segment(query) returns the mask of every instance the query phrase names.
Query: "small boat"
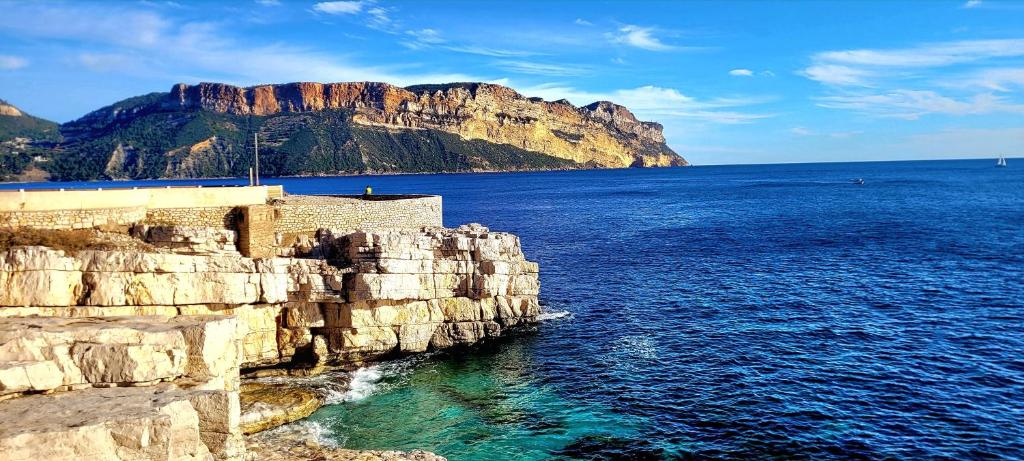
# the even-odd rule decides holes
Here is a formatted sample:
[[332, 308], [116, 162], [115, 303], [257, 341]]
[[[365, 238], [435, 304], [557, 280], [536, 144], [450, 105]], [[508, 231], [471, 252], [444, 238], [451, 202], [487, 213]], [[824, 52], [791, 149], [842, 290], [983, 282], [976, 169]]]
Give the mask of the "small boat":
[[996, 167], [1005, 167], [1008, 165], [1004, 156], [1000, 155], [998, 159], [997, 160]]
[[856, 185], [862, 185], [865, 183], [864, 179], [860, 178], [858, 178], [851, 181], [851, 182]]

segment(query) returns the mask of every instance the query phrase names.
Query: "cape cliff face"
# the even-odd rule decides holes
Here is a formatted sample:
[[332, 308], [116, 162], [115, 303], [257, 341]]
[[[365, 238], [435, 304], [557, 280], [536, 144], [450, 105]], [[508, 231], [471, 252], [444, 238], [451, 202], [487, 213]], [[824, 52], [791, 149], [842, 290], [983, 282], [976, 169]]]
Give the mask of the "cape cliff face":
[[14, 106], [1, 99], [0, 100], [0, 115], [16, 117], [19, 117], [23, 115], [21, 111]]
[[243, 88], [224, 84], [204, 83], [192, 86], [178, 84], [171, 89], [169, 104], [239, 115], [266, 115], [322, 111], [326, 109], [347, 109], [355, 111], [352, 121], [359, 124], [392, 128], [435, 129], [458, 135], [466, 139], [478, 139], [517, 147], [581, 163], [604, 167], [657, 166], [681, 166], [687, 163], [666, 145], [661, 124], [640, 121], [625, 107], [603, 100], [578, 109], [566, 101], [551, 102], [525, 97], [508, 87], [483, 83], [414, 86], [406, 88], [375, 82], [349, 83], [296, 83]]
[[56, 180], [129, 179], [246, 176], [252, 163], [254, 135], [258, 135], [263, 175], [309, 175], [408, 172], [506, 171], [563, 169], [684, 166], [688, 163], [666, 145], [660, 123], [639, 121], [626, 107], [602, 100], [579, 108], [564, 100], [551, 102], [523, 96], [509, 87], [483, 83], [459, 83], [402, 87], [376, 82], [298, 83], [241, 87], [217, 83], [177, 84], [167, 93], [153, 93], [120, 101], [60, 126], [56, 136], [41, 144], [28, 140], [29, 149], [17, 149], [22, 162], [0, 172], [10, 179], [28, 169], [44, 170]]

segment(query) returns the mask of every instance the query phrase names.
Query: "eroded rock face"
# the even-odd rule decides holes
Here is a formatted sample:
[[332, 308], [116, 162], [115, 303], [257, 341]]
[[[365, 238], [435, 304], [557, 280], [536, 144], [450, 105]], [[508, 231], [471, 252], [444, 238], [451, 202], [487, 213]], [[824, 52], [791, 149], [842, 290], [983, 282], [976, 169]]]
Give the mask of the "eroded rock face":
[[510, 145], [585, 164], [608, 167], [651, 166], [680, 166], [688, 163], [666, 146], [661, 124], [639, 121], [624, 107], [603, 100], [578, 109], [566, 101], [549, 102], [525, 97], [508, 87], [483, 83], [464, 83], [444, 85], [423, 85], [405, 88], [377, 82], [322, 83], [302, 82], [277, 85], [266, 85], [244, 88], [219, 83], [179, 84], [172, 88], [167, 104], [171, 106], [194, 108], [241, 115], [269, 115], [284, 112], [308, 112], [329, 109], [347, 109], [356, 111], [354, 123], [395, 128], [430, 128], [456, 134], [466, 139], [478, 139]]
[[0, 115], [6, 116], [17, 117], [21, 117], [23, 114], [19, 109], [3, 100], [0, 100]]
[[[537, 265], [524, 259], [517, 237], [475, 225], [451, 229], [364, 231], [322, 231], [311, 245], [326, 259], [269, 258], [253, 259], [235, 255], [83, 251], [73, 255], [41, 247], [22, 247], [0, 252], [0, 431], [0, 459], [93, 459], [240, 460], [246, 451], [241, 432], [257, 431], [307, 416], [321, 404], [313, 392], [262, 387], [240, 399], [239, 368], [290, 364], [300, 372], [317, 373], [327, 364], [345, 364], [391, 355], [470, 344], [502, 334], [513, 327], [534, 321], [539, 312]], [[317, 449], [296, 446], [256, 453], [264, 459], [436, 460], [434, 454]]]
[[141, 386], [187, 377], [202, 381], [216, 379], [229, 389], [237, 387], [238, 353], [237, 343], [234, 339], [235, 319], [227, 317], [155, 317], [145, 318], [121, 317], [72, 319], [60, 317], [40, 318], [15, 318], [0, 318], [0, 397], [20, 393], [78, 389], [86, 387]]
[[[321, 232], [317, 250], [331, 261], [293, 258], [252, 259], [239, 256], [87, 251], [71, 256], [41, 247], [16, 248], [0, 254], [0, 307], [0, 316], [48, 315], [66, 317], [124, 315], [234, 315], [237, 319], [235, 330], [241, 341], [242, 366], [252, 367], [291, 362], [297, 358], [304, 362], [329, 361], [335, 363], [396, 353], [409, 353], [473, 343], [534, 319], [538, 312], [538, 265], [526, 260], [515, 235], [491, 232], [481, 225], [452, 229]], [[160, 379], [180, 365], [169, 358], [164, 370], [149, 379]], [[26, 375], [44, 364], [5, 372]], [[315, 354], [316, 337], [326, 346], [327, 354]], [[123, 354], [144, 354], [140, 349]]]
[[[163, 460], [238, 459], [245, 451], [239, 423], [239, 342], [236, 336], [235, 318], [224, 316], [130, 316], [73, 318], [59, 317], [0, 318], [0, 401], [0, 459], [159, 459]], [[46, 395], [28, 395], [40, 392], [51, 393]]]
[[344, 276], [348, 303], [321, 303], [322, 328], [312, 330], [325, 335], [331, 351], [344, 357], [369, 357], [396, 352], [408, 353], [475, 343], [485, 338], [501, 335], [504, 329], [534, 320], [539, 311], [537, 296], [539, 288], [537, 265], [524, 259], [517, 236], [504, 233], [492, 233], [486, 228], [478, 225], [451, 229], [345, 233], [338, 239], [325, 232], [321, 239], [322, 251], [351, 267], [352, 272]]
[[236, 244], [237, 233], [231, 230], [202, 227], [193, 227], [170, 225], [161, 225], [153, 226], [135, 225], [132, 230], [136, 237], [158, 248], [168, 249], [176, 253], [198, 255], [214, 255], [221, 254], [238, 255]]

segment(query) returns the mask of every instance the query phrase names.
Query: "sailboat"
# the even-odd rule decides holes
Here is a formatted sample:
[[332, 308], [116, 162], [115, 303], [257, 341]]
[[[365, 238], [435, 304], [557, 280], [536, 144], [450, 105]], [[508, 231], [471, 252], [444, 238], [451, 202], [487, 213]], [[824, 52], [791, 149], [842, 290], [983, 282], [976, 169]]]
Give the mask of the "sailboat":
[[1000, 155], [998, 159], [997, 160], [996, 166], [999, 167], [1005, 167], [1008, 165], [1004, 156]]

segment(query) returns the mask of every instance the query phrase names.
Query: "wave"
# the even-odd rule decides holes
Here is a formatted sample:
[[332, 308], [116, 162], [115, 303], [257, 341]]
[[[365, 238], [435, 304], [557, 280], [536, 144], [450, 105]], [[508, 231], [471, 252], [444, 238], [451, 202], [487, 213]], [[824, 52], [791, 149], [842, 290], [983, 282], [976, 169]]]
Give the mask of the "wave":
[[336, 433], [327, 426], [317, 421], [302, 420], [274, 428], [260, 433], [255, 436], [263, 440], [272, 441], [282, 441], [297, 442], [307, 445], [317, 445], [329, 448], [338, 448], [344, 446], [346, 438], [343, 434]]
[[357, 401], [364, 399], [375, 393], [379, 389], [381, 381], [385, 375], [382, 370], [380, 365], [374, 365], [372, 366], [360, 368], [350, 373], [350, 379], [347, 391], [340, 393], [334, 392], [328, 395], [327, 403], [332, 404]]
[[537, 315], [536, 319], [539, 321], [545, 321], [559, 319], [568, 317], [572, 316], [572, 312], [566, 311], [560, 311], [558, 312], [543, 312]]

